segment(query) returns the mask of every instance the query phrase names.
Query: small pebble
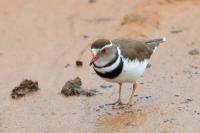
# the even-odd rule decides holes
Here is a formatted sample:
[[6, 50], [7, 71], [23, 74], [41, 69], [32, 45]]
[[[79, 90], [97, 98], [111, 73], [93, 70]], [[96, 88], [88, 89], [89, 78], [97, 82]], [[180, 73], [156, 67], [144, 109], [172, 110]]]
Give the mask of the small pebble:
[[105, 108], [104, 107], [103, 105], [101, 105], [97, 107], [101, 108]]
[[147, 96], [144, 98], [148, 99], [152, 97], [153, 96]]
[[88, 35], [83, 35], [83, 39], [84, 37], [85, 39], [89, 37]]
[[102, 84], [104, 85], [100, 85], [101, 88], [112, 88], [112, 85], [106, 85]]
[[184, 31], [182, 30], [172, 30], [171, 32], [172, 34], [176, 34]]
[[79, 60], [76, 61], [76, 66], [80, 67], [83, 66], [83, 62]]
[[179, 97], [181, 95], [176, 94], [175, 97]]
[[95, 3], [97, 1], [93, 0], [89, 0], [89, 3]]

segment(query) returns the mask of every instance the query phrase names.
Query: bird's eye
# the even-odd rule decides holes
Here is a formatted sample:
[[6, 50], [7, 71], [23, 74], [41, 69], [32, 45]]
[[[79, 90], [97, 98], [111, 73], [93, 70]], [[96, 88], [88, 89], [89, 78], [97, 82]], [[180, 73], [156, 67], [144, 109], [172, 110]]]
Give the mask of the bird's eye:
[[102, 49], [102, 53], [106, 53], [107, 52], [107, 48], [103, 48], [105, 49]]

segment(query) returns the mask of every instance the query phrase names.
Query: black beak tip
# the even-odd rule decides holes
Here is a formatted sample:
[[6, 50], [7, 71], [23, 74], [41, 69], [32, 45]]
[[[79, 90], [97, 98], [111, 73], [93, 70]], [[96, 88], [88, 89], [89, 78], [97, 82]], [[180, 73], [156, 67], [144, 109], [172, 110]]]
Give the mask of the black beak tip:
[[90, 62], [89, 65], [90, 66], [94, 63], [92, 62]]

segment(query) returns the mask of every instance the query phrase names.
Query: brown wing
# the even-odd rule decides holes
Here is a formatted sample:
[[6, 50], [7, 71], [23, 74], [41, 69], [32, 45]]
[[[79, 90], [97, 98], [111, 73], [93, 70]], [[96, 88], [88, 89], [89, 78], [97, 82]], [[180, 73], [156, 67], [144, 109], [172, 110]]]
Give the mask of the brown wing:
[[122, 54], [125, 58], [128, 58], [132, 60], [138, 59], [139, 61], [143, 61], [145, 59], [149, 59], [151, 55], [153, 52], [153, 51], [147, 48], [146, 45], [145, 41], [132, 40], [126, 39], [116, 39], [111, 42], [115, 45], [119, 46], [121, 50]]

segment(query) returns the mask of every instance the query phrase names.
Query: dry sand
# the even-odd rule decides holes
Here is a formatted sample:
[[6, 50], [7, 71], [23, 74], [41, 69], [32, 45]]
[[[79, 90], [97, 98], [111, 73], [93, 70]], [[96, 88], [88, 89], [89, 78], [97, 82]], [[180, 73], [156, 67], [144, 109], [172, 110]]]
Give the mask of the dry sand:
[[[92, 133], [96, 132], [103, 133], [131, 133], [135, 132], [140, 133], [192, 133], [200, 131], [200, 55], [189, 55], [188, 52], [195, 48], [200, 49], [200, 4], [199, 0], [112, 0], [94, 0], [93, 4], [85, 0], [49, 0], [29, 0], [3, 1], [0, 1], [0, 71], [0, 133]], [[101, 37], [112, 39], [118, 37], [135, 38], [156, 38], [156, 37], [166, 36], [167, 40], [166, 45], [161, 45], [152, 57], [151, 62], [152, 66], [146, 72], [138, 81], [138, 86], [134, 100], [134, 106], [128, 110], [114, 110], [110, 107], [104, 105], [115, 100], [117, 96], [117, 84], [107, 88], [101, 88], [100, 85], [111, 85], [100, 79], [88, 65], [90, 58], [89, 44], [95, 39]], [[83, 96], [66, 98], [60, 94], [61, 88], [67, 80], [73, 79], [78, 76], [81, 77], [84, 89], [96, 89], [101, 93], [96, 96], [88, 98]], [[40, 89], [38, 92], [17, 100], [13, 100], [10, 96], [12, 89], [26, 78], [38, 81]], [[127, 100], [131, 85], [129, 84], [123, 86], [123, 101]], [[83, 67], [75, 67], [75, 61], [79, 59], [83, 61]]]

